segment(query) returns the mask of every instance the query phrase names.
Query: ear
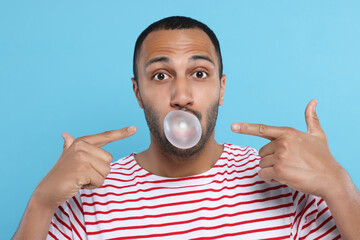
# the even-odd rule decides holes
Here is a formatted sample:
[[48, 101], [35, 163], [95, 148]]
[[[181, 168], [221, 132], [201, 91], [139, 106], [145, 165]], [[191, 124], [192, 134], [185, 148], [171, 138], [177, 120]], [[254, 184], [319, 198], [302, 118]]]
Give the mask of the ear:
[[139, 89], [137, 81], [133, 78], [131, 78], [131, 80], [133, 84], [133, 90], [137, 99], [139, 105], [143, 110], [143, 106], [142, 103]]
[[222, 75], [221, 79], [220, 80], [220, 93], [219, 106], [222, 106], [223, 104], [224, 95], [225, 91], [226, 77], [226, 75]]

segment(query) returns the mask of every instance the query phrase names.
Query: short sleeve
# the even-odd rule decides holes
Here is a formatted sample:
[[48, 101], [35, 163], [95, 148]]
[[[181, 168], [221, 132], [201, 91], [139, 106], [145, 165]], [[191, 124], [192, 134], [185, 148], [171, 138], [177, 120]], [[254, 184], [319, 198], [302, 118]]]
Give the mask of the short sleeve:
[[82, 206], [79, 194], [78, 194], [67, 201], [58, 208], [55, 213], [52, 220], [49, 230], [48, 235], [46, 239], [74, 239], [79, 240], [87, 239], [86, 235], [86, 231], [84, 221]]
[[321, 198], [311, 195], [306, 194], [293, 190], [293, 197], [295, 209], [292, 225], [291, 223], [291, 239], [299, 240], [304, 239], [309, 239], [313, 240], [318, 239], [342, 239], [335, 224], [334, 220], [328, 207], [325, 201]]

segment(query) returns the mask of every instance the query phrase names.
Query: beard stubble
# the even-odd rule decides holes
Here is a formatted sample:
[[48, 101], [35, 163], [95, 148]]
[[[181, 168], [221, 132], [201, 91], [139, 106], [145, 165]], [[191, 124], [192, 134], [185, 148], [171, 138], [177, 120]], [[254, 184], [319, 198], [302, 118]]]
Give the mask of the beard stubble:
[[[144, 110], [145, 116], [149, 129], [151, 133], [155, 138], [166, 152], [177, 157], [183, 158], [187, 158], [192, 156], [201, 150], [207, 142], [212, 134], [214, 130], [216, 123], [218, 112], [219, 100], [209, 107], [206, 113], [207, 117], [205, 129], [206, 130], [202, 129], [202, 135], [198, 143], [194, 147], [187, 149], [181, 149], [174, 146], [168, 141], [164, 133], [163, 129], [163, 125], [160, 119], [160, 114], [153, 108], [147, 105], [142, 102]], [[201, 122], [202, 117], [203, 117], [201, 113], [197, 111], [190, 109], [180, 109], [194, 113]]]

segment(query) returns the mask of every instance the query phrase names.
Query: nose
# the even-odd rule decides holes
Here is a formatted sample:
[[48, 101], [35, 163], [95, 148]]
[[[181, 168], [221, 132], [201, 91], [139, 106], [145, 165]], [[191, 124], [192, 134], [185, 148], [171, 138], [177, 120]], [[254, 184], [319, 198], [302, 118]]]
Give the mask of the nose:
[[172, 82], [171, 89], [171, 98], [170, 103], [171, 107], [180, 109], [188, 107], [192, 105], [194, 101], [193, 98], [192, 90], [190, 82], [186, 77], [178, 77]]

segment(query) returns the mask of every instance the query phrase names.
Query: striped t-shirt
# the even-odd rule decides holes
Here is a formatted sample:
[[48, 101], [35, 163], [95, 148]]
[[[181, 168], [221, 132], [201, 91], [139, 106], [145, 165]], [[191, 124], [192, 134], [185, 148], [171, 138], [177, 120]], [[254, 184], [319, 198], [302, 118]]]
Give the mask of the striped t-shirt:
[[330, 212], [324, 200], [318, 197], [301, 193], [282, 184], [268, 184], [261, 180], [258, 176], [260, 158], [256, 150], [249, 147], [240, 147], [229, 144], [224, 144], [224, 149], [219, 159], [211, 169], [201, 174], [193, 176], [180, 178], [168, 178], [155, 175], [140, 167], [132, 154], [111, 164], [111, 172], [101, 187], [94, 190], [81, 189], [78, 194], [59, 207], [54, 216], [49, 230], [48, 239], [200, 239], [341, 239]]

